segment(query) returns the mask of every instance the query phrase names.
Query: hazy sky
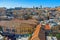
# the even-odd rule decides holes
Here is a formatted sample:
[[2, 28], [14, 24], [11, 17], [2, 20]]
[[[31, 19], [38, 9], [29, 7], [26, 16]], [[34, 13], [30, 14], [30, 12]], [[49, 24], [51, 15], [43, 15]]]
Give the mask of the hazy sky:
[[60, 6], [60, 1], [58, 0], [0, 0], [0, 7], [5, 7], [9, 8], [12, 7], [10, 8], [17, 7], [22, 7], [20, 6], [25, 7], [31, 7], [36, 6], [34, 7], [38, 6], [38, 8], [41, 4], [43, 7], [51, 7]]

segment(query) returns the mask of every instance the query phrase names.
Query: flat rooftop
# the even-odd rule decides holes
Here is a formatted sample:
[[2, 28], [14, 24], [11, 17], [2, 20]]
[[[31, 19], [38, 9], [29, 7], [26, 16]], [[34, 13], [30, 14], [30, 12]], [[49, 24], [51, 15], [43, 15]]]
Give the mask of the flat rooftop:
[[25, 20], [13, 19], [15, 20], [5, 21], [0, 21], [0, 26], [10, 26], [14, 25], [17, 26], [15, 25], [25, 24], [23, 23], [28, 24], [36, 25], [37, 23], [37, 21], [35, 20]]

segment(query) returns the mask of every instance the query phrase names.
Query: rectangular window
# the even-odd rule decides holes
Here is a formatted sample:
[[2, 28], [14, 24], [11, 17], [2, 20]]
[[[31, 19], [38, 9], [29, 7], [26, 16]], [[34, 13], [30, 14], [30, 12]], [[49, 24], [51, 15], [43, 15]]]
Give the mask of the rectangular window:
[[16, 32], [16, 30], [14, 29], [12, 29], [12, 32]]
[[7, 33], [8, 32], [12, 31], [10, 29], [6, 29]]

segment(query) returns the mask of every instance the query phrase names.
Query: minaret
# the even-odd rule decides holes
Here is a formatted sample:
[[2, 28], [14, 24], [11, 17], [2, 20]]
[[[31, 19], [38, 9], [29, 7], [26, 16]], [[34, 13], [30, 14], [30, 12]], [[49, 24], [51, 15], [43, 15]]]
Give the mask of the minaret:
[[41, 10], [42, 9], [42, 5], [40, 5]]
[[35, 8], [33, 5], [33, 10]]

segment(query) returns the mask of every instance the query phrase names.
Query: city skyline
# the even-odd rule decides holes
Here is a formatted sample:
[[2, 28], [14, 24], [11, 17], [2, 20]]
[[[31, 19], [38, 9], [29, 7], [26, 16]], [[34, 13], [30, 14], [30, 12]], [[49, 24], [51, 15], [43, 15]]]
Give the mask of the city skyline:
[[0, 0], [0, 7], [12, 8], [17, 7], [26, 7], [30, 8], [34, 6], [36, 7], [40, 7], [41, 4], [43, 7], [53, 7], [60, 6], [60, 1], [58, 0]]

